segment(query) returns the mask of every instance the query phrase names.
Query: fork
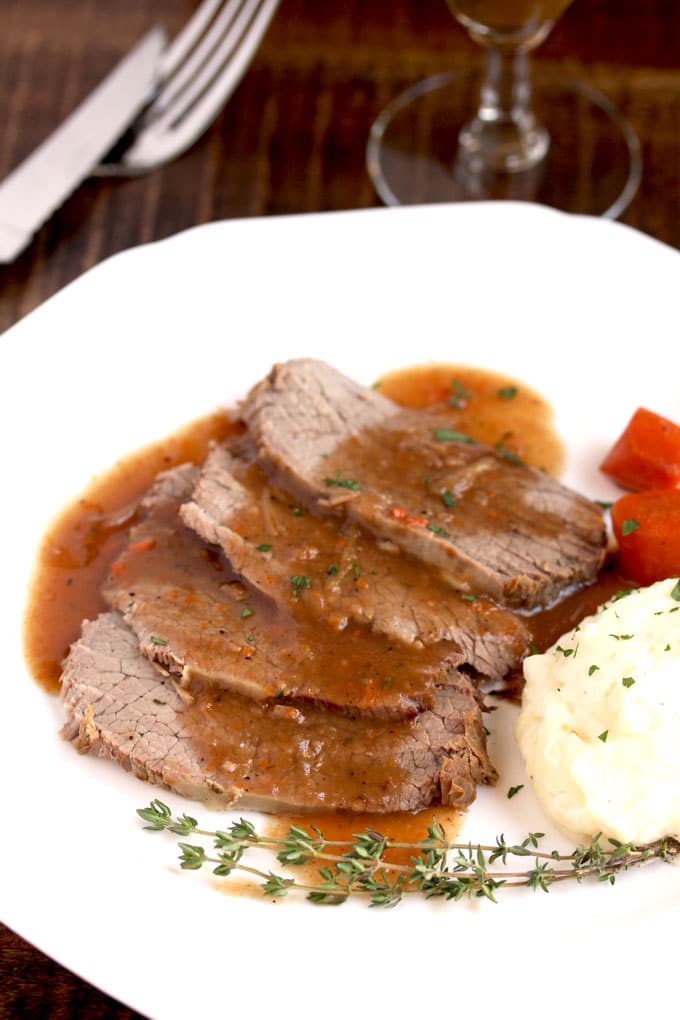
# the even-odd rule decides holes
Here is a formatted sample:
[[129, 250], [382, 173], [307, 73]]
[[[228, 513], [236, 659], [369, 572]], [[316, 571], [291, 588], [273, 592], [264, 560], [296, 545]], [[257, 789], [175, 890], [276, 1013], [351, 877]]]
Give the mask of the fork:
[[128, 176], [139, 175], [160, 166], [182, 154], [201, 136], [233, 93], [249, 65], [278, 5], [279, 0], [205, 0], [160, 59], [156, 84], [147, 104], [130, 127], [93, 172], [93, 176]]

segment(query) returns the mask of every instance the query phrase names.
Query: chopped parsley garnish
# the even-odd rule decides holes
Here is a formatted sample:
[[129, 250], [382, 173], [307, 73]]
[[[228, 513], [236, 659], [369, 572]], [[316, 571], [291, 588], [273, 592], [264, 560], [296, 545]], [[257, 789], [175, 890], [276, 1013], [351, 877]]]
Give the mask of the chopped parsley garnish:
[[604, 730], [601, 734], [598, 735], [598, 739], [602, 741], [604, 743], [606, 743], [608, 735], [608, 730]]
[[441, 496], [443, 504], [448, 507], [455, 507], [457, 502], [456, 499], [450, 491], [447, 489], [442, 492]]
[[610, 633], [609, 636], [616, 640], [630, 640], [635, 636], [632, 634], [620, 634]]
[[241, 618], [246, 619], [253, 615], [253, 610], [246, 606], [241, 610]]
[[353, 572], [356, 579], [357, 578], [358, 579], [361, 575], [361, 571], [359, 565], [355, 561], [352, 565]]
[[428, 530], [442, 537], [447, 538], [449, 537], [449, 533], [441, 527], [437, 525], [431, 524], [426, 524], [427, 530]]
[[632, 677], [622, 677], [622, 685], [627, 688], [629, 688], [635, 684], [635, 679]]
[[613, 507], [613, 502], [607, 501], [595, 500], [596, 504], [603, 510], [609, 510]]
[[309, 577], [301, 575], [293, 575], [290, 579], [293, 591], [293, 596], [295, 599], [299, 598], [300, 592], [304, 589], [309, 589], [311, 586], [311, 581]]
[[622, 526], [622, 534], [624, 537], [630, 535], [640, 527], [639, 522], [632, 518], [624, 520]]
[[557, 645], [555, 650], [560, 653], [564, 655], [564, 657], [571, 657], [574, 653], [574, 649], [565, 649], [558, 645]]
[[519, 392], [518, 387], [514, 386], [509, 386], [501, 388], [497, 392], [497, 396], [501, 399], [506, 400], [510, 400], [515, 398]]
[[160, 637], [152, 635], [149, 640], [150, 640], [151, 644], [158, 646], [168, 646], [168, 641]]
[[472, 602], [477, 601], [478, 597], [477, 595], [469, 594], [462, 594], [461, 599], [465, 601]]
[[524, 788], [524, 784], [518, 784], [520, 785], [510, 787], [507, 794], [507, 798], [512, 799], [519, 792]]
[[334, 564], [329, 567], [326, 573], [329, 576], [337, 575], [339, 570], [338, 566]]
[[324, 479], [324, 484], [329, 487], [336, 487], [348, 489], [354, 491], [361, 491], [361, 484], [354, 479], [348, 478], [341, 478], [339, 470], [336, 470], [334, 479], [328, 477]]
[[452, 382], [452, 386], [454, 390], [454, 395], [449, 398], [448, 405], [457, 409], [462, 409], [465, 405], [466, 401], [471, 398], [472, 394], [465, 389], [460, 380], [454, 379]]
[[272, 545], [267, 543], [263, 543], [256, 547], [256, 551], [264, 553], [271, 551]]
[[439, 443], [452, 442], [458, 442], [472, 444], [476, 441], [471, 437], [458, 431], [446, 428], [440, 428], [435, 430], [433, 436], [435, 441]]
[[588, 676], [592, 676], [596, 671], [599, 671], [600, 667], [597, 665], [591, 665], [588, 670]]
[[522, 465], [523, 463], [520, 457], [515, 453], [507, 448], [501, 440], [495, 444], [496, 451], [506, 460], [510, 463], [516, 465]]
[[299, 517], [303, 515], [303, 510], [298, 506], [292, 506], [291, 509], [293, 513], [293, 515]]
[[680, 580], [678, 580], [671, 592], [671, 598], [675, 600], [680, 602]]

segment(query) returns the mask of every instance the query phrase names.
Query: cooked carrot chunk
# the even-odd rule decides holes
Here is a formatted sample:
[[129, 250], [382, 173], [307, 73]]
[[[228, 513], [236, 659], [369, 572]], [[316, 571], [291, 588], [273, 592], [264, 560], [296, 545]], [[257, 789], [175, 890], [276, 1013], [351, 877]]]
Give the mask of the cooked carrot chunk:
[[649, 489], [671, 489], [680, 486], [680, 426], [669, 420], [645, 408], [638, 408], [618, 440], [600, 465], [600, 469], [624, 488], [634, 491]]
[[680, 576], [680, 490], [662, 490], [656, 489], [624, 496], [614, 503], [612, 510], [612, 524], [619, 547], [619, 563], [621, 574], [640, 584], [648, 584], [670, 577]]

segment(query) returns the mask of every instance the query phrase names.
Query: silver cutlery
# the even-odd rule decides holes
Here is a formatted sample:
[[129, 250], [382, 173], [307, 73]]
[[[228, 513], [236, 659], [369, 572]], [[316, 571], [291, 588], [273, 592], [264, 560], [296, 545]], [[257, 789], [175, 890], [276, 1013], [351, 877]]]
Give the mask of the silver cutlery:
[[123, 176], [144, 173], [178, 157], [193, 144], [213, 121], [236, 88], [248, 67], [278, 7], [279, 0], [205, 0], [160, 60], [155, 94], [120, 143], [95, 170], [95, 174]]
[[125, 176], [145, 173], [183, 154], [212, 123], [243, 77], [277, 8], [279, 0], [205, 0], [173, 42], [166, 47], [164, 32], [153, 28], [46, 141], [0, 183], [0, 263], [10, 263], [23, 251], [41, 225], [88, 176]]

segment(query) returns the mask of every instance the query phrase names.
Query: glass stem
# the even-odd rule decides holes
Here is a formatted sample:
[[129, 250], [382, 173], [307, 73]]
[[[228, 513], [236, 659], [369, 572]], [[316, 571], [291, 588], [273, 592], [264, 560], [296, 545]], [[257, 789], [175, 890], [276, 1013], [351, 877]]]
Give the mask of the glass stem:
[[548, 132], [537, 123], [531, 108], [531, 77], [529, 56], [525, 49], [510, 50], [487, 45], [485, 73], [480, 92], [480, 101], [475, 117], [462, 129], [459, 139], [461, 152], [470, 172], [482, 173], [486, 170], [496, 172], [517, 172], [535, 167], [546, 155], [549, 145]]

